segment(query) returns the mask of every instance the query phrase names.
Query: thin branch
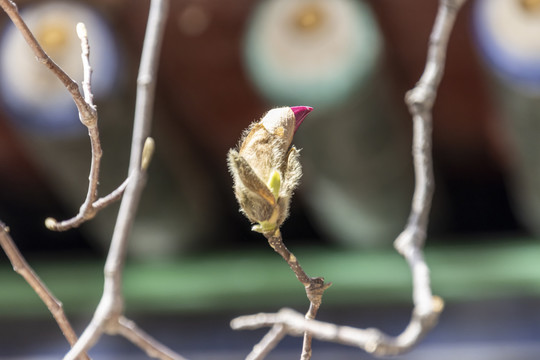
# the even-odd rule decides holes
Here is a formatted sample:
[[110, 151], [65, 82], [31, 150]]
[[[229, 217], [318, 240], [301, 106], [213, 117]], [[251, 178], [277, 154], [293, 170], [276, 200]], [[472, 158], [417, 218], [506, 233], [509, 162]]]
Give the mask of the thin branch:
[[[312, 342], [313, 336], [307, 330], [304, 334], [302, 352], [300, 360], [310, 360], [312, 355]], [[309, 309], [305, 316], [305, 319], [310, 320], [314, 320], [320, 306], [321, 302], [315, 303], [311, 302]], [[322, 293], [321, 296], [322, 298]]]
[[[86, 122], [81, 118], [82, 122], [88, 129], [91, 145], [91, 153], [92, 155], [88, 189], [85, 201], [80, 208], [78, 214], [70, 219], [58, 222], [53, 218], [47, 218], [44, 223], [48, 229], [55, 231], [63, 231], [77, 227], [86, 221], [92, 219], [103, 206], [100, 208], [94, 206], [98, 196], [98, 190], [100, 166], [102, 154], [98, 124], [98, 116], [95, 105], [93, 103], [93, 96], [91, 88], [91, 81], [92, 69], [90, 63], [90, 48], [88, 38], [87, 29], [83, 23], [78, 23], [76, 28], [77, 34], [81, 42], [81, 56], [83, 68], [83, 76], [82, 87], [84, 95], [84, 102], [93, 110], [94, 116], [91, 122]], [[75, 94], [73, 99], [82, 97], [80, 90], [75, 97]]]
[[91, 206], [82, 206], [80, 212], [73, 218], [64, 221], [58, 222], [53, 218], [49, 217], [45, 220], [45, 225], [49, 230], [58, 231], [62, 231], [77, 227], [94, 217], [100, 211], [116, 201], [120, 200], [129, 182], [130, 178], [128, 176], [120, 186], [107, 195], [98, 199]]
[[[79, 226], [86, 221], [91, 219], [103, 208], [113, 201], [99, 201], [99, 207], [95, 206], [98, 196], [99, 173], [102, 154], [98, 125], [98, 114], [93, 101], [93, 95], [91, 89], [91, 78], [92, 70], [89, 59], [90, 49], [86, 27], [83, 23], [77, 24], [77, 34], [81, 41], [81, 55], [83, 67], [83, 80], [82, 85], [84, 96], [80, 91], [77, 83], [66, 74], [47, 54], [38, 42], [20, 15], [14, 2], [7, 0], [0, 0], [0, 5], [20, 32], [39, 62], [43, 64], [59, 79], [69, 92], [78, 110], [80, 120], [88, 130], [91, 144], [92, 156], [87, 195], [77, 215], [70, 219], [59, 222], [52, 218], [47, 218], [44, 223], [48, 229], [55, 231], [62, 231]], [[118, 200], [118, 196], [108, 196], [106, 198]], [[122, 195], [117, 188], [113, 193]]]
[[147, 355], [153, 358], [157, 358], [167, 360], [187, 360], [176, 353], [175, 352], [159, 343], [149, 335], [139, 328], [137, 326], [134, 322], [122, 316], [119, 318], [117, 330], [119, 334], [120, 334], [129, 340], [140, 348], [145, 350]]
[[[314, 320], [321, 304], [324, 291], [331, 286], [331, 283], [325, 283], [324, 278], [320, 277], [312, 278], [307, 275], [299, 263], [296, 257], [288, 249], [283, 242], [281, 232], [277, 229], [275, 232], [264, 234], [267, 239], [269, 244], [288, 264], [295, 274], [298, 280], [304, 285], [307, 297], [310, 302], [309, 309], [305, 316], [306, 319]], [[277, 345], [278, 341], [268, 342], [263, 338], [260, 344], [254, 348], [252, 352], [248, 357], [258, 358], [262, 354], [268, 352]], [[302, 349], [301, 360], [307, 360], [311, 359], [312, 349], [312, 337], [309, 332], [305, 332]], [[275, 331], [273, 328], [270, 332]], [[272, 348], [267, 348], [271, 346]]]
[[91, 82], [92, 68], [90, 64], [90, 49], [87, 30], [83, 22], [78, 23], [76, 28], [77, 34], [81, 42], [81, 59], [83, 66], [83, 76], [82, 87], [85, 101], [87, 104], [95, 109], [93, 102], [93, 94], [91, 88]]
[[426, 238], [432, 197], [434, 189], [434, 181], [432, 161], [432, 110], [439, 85], [444, 72], [448, 42], [460, 7], [464, 4], [465, 0], [440, 0], [438, 12], [429, 41], [428, 54], [424, 71], [419, 81], [414, 88], [407, 93], [405, 99], [413, 119], [413, 155], [415, 174], [415, 187], [409, 219], [406, 228], [397, 238], [394, 243], [395, 248], [408, 262], [413, 278], [413, 298], [415, 306], [415, 310], [420, 316], [433, 317], [433, 304], [429, 273], [429, 269], [425, 262], [422, 249]]
[[[302, 268], [294, 254], [290, 252], [283, 242], [281, 233], [279, 229], [273, 232], [264, 234], [267, 239], [270, 246], [284, 259], [295, 274], [298, 280], [304, 285], [307, 297], [310, 302], [309, 309], [304, 318], [310, 320], [314, 320], [321, 304], [324, 291], [330, 287], [332, 283], [325, 283], [324, 278], [320, 277], [313, 278], [308, 276]], [[280, 341], [286, 334], [285, 328], [275, 324], [257, 345], [254, 346], [251, 353], [245, 359], [263, 359], [271, 350], [277, 346]], [[308, 331], [304, 331], [304, 335], [301, 360], [307, 360], [311, 359], [312, 349], [312, 336]]]
[[122, 196], [130, 180], [128, 176], [124, 181], [118, 188], [106, 196], [101, 198], [97, 200], [93, 203], [92, 207], [98, 211], [119, 200]]
[[128, 241], [142, 192], [146, 182], [146, 173], [153, 146], [153, 140], [148, 141], [151, 126], [158, 62], [169, 2], [165, 0], [151, 0], [137, 83], [137, 94], [129, 170], [129, 180], [121, 203], [104, 270], [104, 289], [102, 297], [91, 321], [72, 350], [65, 355], [64, 360], [74, 360], [83, 352], [91, 348], [104, 332], [113, 334], [118, 333], [126, 337], [148, 352], [161, 359], [184, 359], [179, 355], [175, 354], [152, 339], [132, 323], [127, 321], [123, 316], [124, 308], [124, 301], [122, 289], [122, 279]]
[[413, 89], [406, 94], [406, 101], [413, 119], [413, 152], [415, 176], [415, 186], [410, 216], [406, 228], [396, 239], [394, 243], [395, 248], [407, 261], [411, 270], [413, 282], [413, 297], [414, 307], [409, 324], [401, 334], [395, 337], [388, 336], [376, 329], [358, 329], [307, 319], [299, 313], [285, 308], [276, 314], [260, 314], [235, 318], [230, 325], [235, 329], [252, 329], [280, 324], [284, 326], [290, 335], [299, 336], [307, 332], [319, 339], [358, 347], [376, 355], [395, 355], [408, 351], [420, 341], [435, 325], [444, 307], [443, 299], [432, 295], [428, 265], [425, 262], [422, 250], [426, 237], [434, 185], [431, 148], [432, 110], [438, 87], [443, 75], [448, 42], [458, 11], [466, 0], [440, 0], [436, 19], [431, 33], [425, 69], [419, 81]]
[[[77, 341], [77, 336], [70, 324], [63, 310], [62, 304], [51, 292], [26, 261], [16, 246], [9, 234], [9, 229], [0, 221], [0, 245], [8, 257], [13, 267], [14, 271], [21, 275], [45, 304], [53, 316], [65, 337], [72, 347]], [[79, 358], [89, 360], [89, 357], [84, 352]]]
[[[293, 336], [302, 336], [307, 330], [315, 338], [322, 341], [333, 342], [356, 347], [378, 356], [385, 356], [402, 354], [415, 346], [425, 334], [425, 326], [420, 316], [415, 314], [407, 327], [401, 334], [395, 337], [388, 336], [377, 329], [362, 329], [346, 326], [341, 326], [331, 323], [314, 320], [307, 320], [301, 313], [285, 308], [276, 313], [261, 313], [253, 315], [241, 316], [231, 321], [231, 327], [236, 330], [249, 330], [280, 325], [284, 326], [286, 332]], [[439, 298], [433, 306], [442, 305]]]
[[279, 343], [287, 334], [287, 329], [281, 324], [274, 324], [264, 337], [263, 337], [259, 343], [254, 346], [252, 351], [246, 358], [246, 360], [260, 360], [265, 358], [269, 354], [271, 350], [275, 348]]
[[92, 151], [92, 159], [87, 197], [78, 214], [74, 218], [58, 223], [55, 219], [49, 218], [45, 222], [49, 229], [59, 231], [78, 226], [83, 222], [94, 217], [98, 210], [119, 199], [125, 191], [126, 195], [121, 204], [105, 268], [104, 293], [92, 319], [78, 341], [63, 313], [60, 302], [53, 297], [36, 275], [24, 261], [14, 246], [3, 224], [0, 238], [2, 246], [14, 264], [15, 270], [25, 277], [37, 293], [48, 306], [73, 347], [66, 355], [64, 359], [87, 359], [86, 353], [99, 339], [104, 332], [114, 334], [119, 333], [134, 342], [151, 356], [162, 359], [185, 360], [156, 341], [123, 316], [122, 272], [126, 253], [127, 242], [141, 194], [146, 181], [146, 173], [154, 148], [154, 142], [149, 136], [150, 131], [158, 61], [168, 8], [168, 0], [153, 0], [151, 3], [138, 78], [137, 96], [129, 171], [129, 176], [120, 187], [104, 198], [97, 200], [100, 163], [102, 152], [97, 124], [97, 114], [91, 90], [91, 68], [89, 59], [90, 49], [85, 26], [81, 22], [77, 26], [77, 33], [81, 41], [83, 70], [84, 76], [83, 83], [84, 99], [78, 86], [43, 50], [19, 14], [15, 4], [8, 0], [0, 0], [0, 5], [19, 30], [39, 61], [52, 71], [64, 85], [71, 95], [78, 109], [81, 122], [88, 128]]

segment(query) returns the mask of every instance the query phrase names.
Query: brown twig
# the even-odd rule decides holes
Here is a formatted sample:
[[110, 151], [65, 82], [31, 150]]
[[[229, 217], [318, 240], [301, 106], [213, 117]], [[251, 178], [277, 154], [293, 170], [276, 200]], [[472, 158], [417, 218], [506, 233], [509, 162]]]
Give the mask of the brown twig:
[[[310, 360], [312, 356], [312, 341], [313, 337], [312, 334], [307, 331], [304, 333], [302, 351], [300, 360]], [[305, 315], [305, 319], [310, 320], [314, 320], [318, 311], [320, 304], [316, 305], [311, 301], [308, 311]]]
[[[44, 303], [53, 316], [65, 337], [72, 347], [77, 341], [77, 336], [70, 324], [63, 310], [63, 305], [51, 292], [26, 261], [20, 252], [9, 234], [9, 228], [0, 221], [0, 245], [8, 257], [12, 265], [15, 272], [22, 276]], [[89, 357], [84, 352], [79, 358], [89, 360]]]
[[[320, 277], [313, 278], [308, 276], [302, 268], [294, 254], [290, 252], [283, 242], [281, 233], [279, 229], [271, 233], [264, 234], [268, 241], [270, 246], [286, 261], [295, 274], [298, 280], [304, 285], [307, 296], [310, 302], [309, 309], [304, 318], [311, 320], [315, 319], [316, 315], [321, 304], [324, 291], [331, 286], [331, 283], [325, 283], [324, 278]], [[272, 333], [279, 333], [284, 330], [273, 327], [267, 335], [257, 346], [255, 346], [252, 352], [248, 357], [250, 359], [262, 359], [272, 348], [276, 346], [280, 340], [268, 341], [268, 338], [272, 338], [277, 339], [277, 337], [272, 337]], [[304, 335], [301, 360], [307, 360], [311, 359], [312, 349], [312, 336], [307, 330]]]
[[406, 94], [406, 102], [413, 119], [413, 152], [415, 176], [415, 187], [410, 216], [406, 228], [395, 240], [394, 245], [398, 252], [404, 256], [411, 270], [413, 281], [413, 296], [414, 308], [409, 324], [401, 334], [395, 337], [388, 336], [376, 329], [358, 329], [307, 319], [300, 314], [286, 308], [275, 314], [260, 314], [235, 318], [230, 325], [235, 329], [251, 329], [270, 326], [283, 325], [289, 335], [299, 336], [307, 332], [318, 339], [356, 346], [376, 355], [394, 355], [408, 351], [420, 341], [435, 325], [444, 306], [442, 299], [432, 294], [430, 282], [429, 269], [423, 257], [423, 247], [426, 237], [434, 185], [431, 148], [432, 110], [438, 87], [443, 75], [448, 42], [458, 11], [466, 0], [440, 0], [436, 19], [431, 33], [425, 69], [419, 81], [413, 89]]

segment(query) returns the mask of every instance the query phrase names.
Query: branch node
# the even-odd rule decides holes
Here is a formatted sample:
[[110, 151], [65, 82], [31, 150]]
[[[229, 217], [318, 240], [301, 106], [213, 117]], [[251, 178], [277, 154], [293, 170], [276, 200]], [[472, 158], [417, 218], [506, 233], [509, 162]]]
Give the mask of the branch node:
[[422, 82], [418, 82], [414, 88], [406, 92], [405, 99], [406, 103], [413, 113], [421, 112], [432, 108], [436, 95], [436, 91], [433, 87], [428, 84]]
[[147, 86], [153, 83], [153, 79], [152, 75], [148, 74], [141, 74], [137, 79], [137, 84], [141, 86]]

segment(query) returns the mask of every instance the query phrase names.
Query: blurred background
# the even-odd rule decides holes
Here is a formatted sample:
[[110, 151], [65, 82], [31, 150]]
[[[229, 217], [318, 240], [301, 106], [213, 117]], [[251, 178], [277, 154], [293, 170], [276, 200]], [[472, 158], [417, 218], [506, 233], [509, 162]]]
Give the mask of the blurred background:
[[[301, 149], [304, 177], [282, 230], [285, 241], [311, 275], [322, 275], [333, 283], [320, 318], [363, 327], [376, 326], [397, 334], [407, 322], [410, 309], [410, 281], [406, 266], [390, 245], [407, 220], [414, 180], [410, 153], [411, 121], [403, 102], [404, 93], [412, 88], [422, 73], [437, 2], [425, 0], [271, 0], [251, 1], [173, 0], [171, 5], [160, 63], [153, 134], [158, 147], [131, 241], [126, 280], [127, 308], [156, 336], [186, 355], [206, 359], [241, 358], [262, 335], [230, 332], [227, 322], [234, 315], [289, 306], [305, 307], [304, 295], [287, 268], [239, 213], [225, 159], [227, 151], [236, 145], [242, 130], [273, 106], [306, 105], [315, 107], [295, 136], [294, 144]], [[419, 349], [402, 359], [444, 358], [447, 353], [467, 359], [536, 359], [540, 354], [540, 243], [540, 150], [537, 140], [540, 124], [540, 0], [470, 0], [460, 13], [449, 46], [446, 70], [434, 108], [433, 151], [436, 185], [426, 255], [432, 269], [434, 290], [449, 302], [441, 324]], [[99, 298], [102, 284], [101, 268], [111, 236], [118, 205], [114, 205], [80, 228], [57, 234], [44, 229], [45, 217], [68, 218], [76, 213], [86, 194], [90, 158], [88, 137], [65, 90], [35, 60], [3, 13], [0, 22], [0, 219], [10, 226], [12, 237], [82, 329]], [[79, 42], [73, 27], [83, 20], [89, 31], [94, 90], [104, 151], [100, 195], [106, 195], [123, 181], [127, 170], [138, 66], [149, 2], [118, 0], [68, 1], [17, 1], [26, 21], [46, 50], [78, 82], [82, 81]], [[0, 255], [0, 358], [46, 355], [55, 358], [66, 349], [61, 336], [49, 339], [40, 335], [57, 331], [43, 306]], [[126, 353], [131, 358], [139, 353], [120, 339], [106, 339], [96, 351], [100, 358]], [[332, 345], [316, 344], [314, 359], [343, 355], [343, 359], [367, 355]], [[274, 358], [294, 358], [299, 344], [291, 338]], [[26, 335], [30, 324], [36, 336]]]

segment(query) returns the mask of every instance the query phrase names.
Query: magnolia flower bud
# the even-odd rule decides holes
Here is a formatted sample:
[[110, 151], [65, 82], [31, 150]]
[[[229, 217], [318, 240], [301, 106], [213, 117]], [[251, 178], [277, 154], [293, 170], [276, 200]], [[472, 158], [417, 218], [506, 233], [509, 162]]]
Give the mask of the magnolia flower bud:
[[231, 149], [228, 155], [228, 165], [234, 181], [234, 191], [242, 211], [250, 221], [256, 224], [252, 229], [262, 233], [271, 233], [277, 231], [288, 215], [290, 199], [294, 190], [298, 186], [301, 175], [301, 166], [299, 160], [299, 151], [291, 145], [294, 134], [303, 120], [313, 108], [305, 106], [296, 106], [272, 109], [258, 122], [254, 122], [244, 133], [241, 139], [237, 150]]

